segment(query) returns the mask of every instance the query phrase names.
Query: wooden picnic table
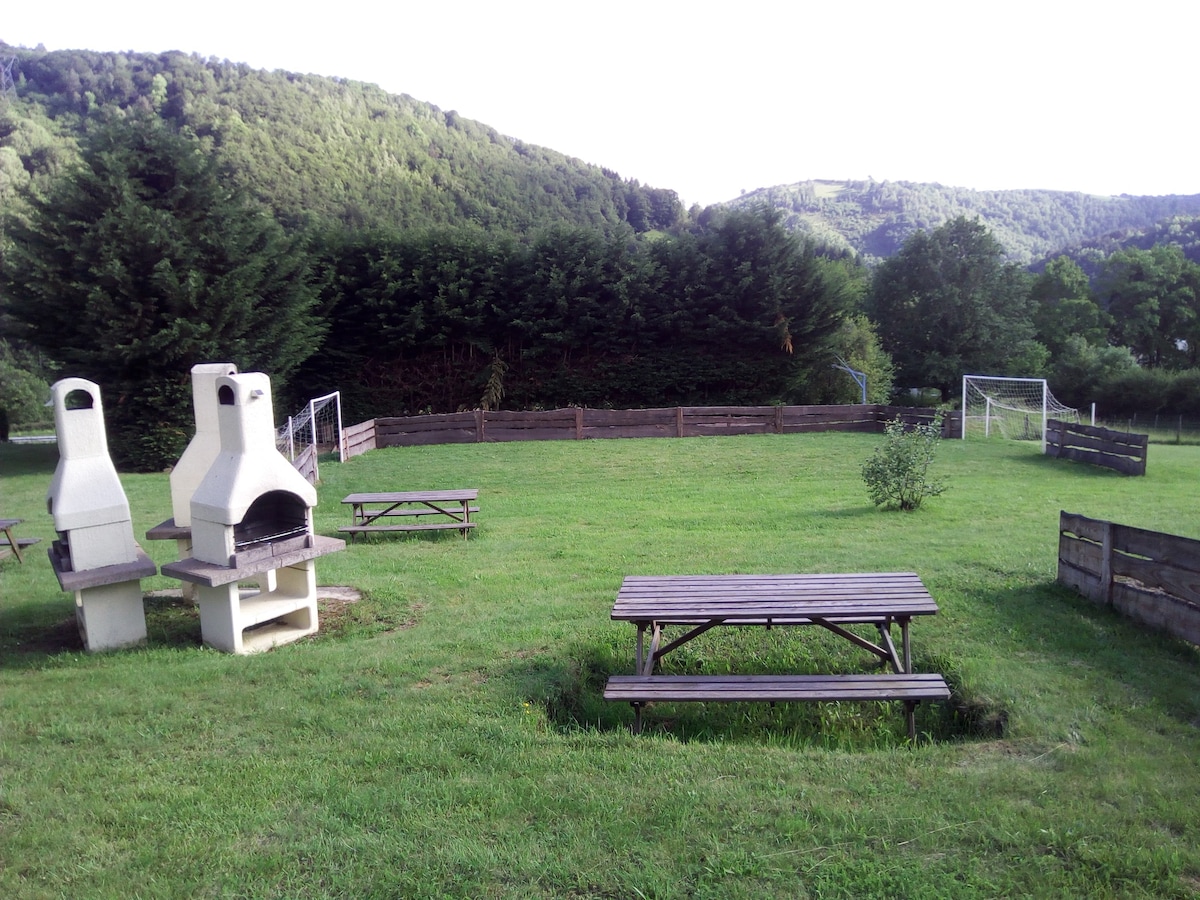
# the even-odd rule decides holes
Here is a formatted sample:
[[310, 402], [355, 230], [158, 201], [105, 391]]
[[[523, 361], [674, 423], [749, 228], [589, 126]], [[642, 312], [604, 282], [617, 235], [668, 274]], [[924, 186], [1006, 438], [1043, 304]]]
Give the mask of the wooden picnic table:
[[3, 535], [0, 539], [0, 560], [11, 554], [16, 556], [18, 562], [23, 564], [23, 548], [30, 546], [39, 542], [41, 538], [17, 538], [12, 531], [16, 525], [21, 524], [24, 520], [20, 518], [12, 518], [8, 519], [0, 519], [0, 531]]
[[[353, 521], [351, 525], [339, 527], [338, 531], [350, 533], [352, 542], [358, 534], [373, 532], [409, 532], [445, 529], [457, 529], [465, 536], [476, 524], [469, 516], [480, 509], [472, 503], [478, 498], [478, 489], [357, 493], [346, 496], [342, 502], [353, 507]], [[421, 521], [426, 517], [432, 517], [435, 521]]]
[[[655, 700], [903, 700], [910, 737], [916, 736], [913, 709], [920, 699], [947, 699], [950, 692], [941, 675], [919, 675], [912, 672], [910, 625], [912, 617], [937, 614], [937, 605], [915, 573], [860, 573], [856, 574], [635, 576], [625, 577], [610, 615], [613, 620], [632, 622], [637, 628], [634, 676], [611, 676], [605, 690], [606, 699], [631, 701], [635, 710], [635, 731], [640, 730], [640, 706]], [[668, 676], [654, 673], [659, 663], [669, 653], [716, 626], [821, 626], [875, 655], [890, 666], [893, 673], [858, 675], [808, 675]], [[857, 624], [875, 625], [879, 638], [873, 641], [847, 628]], [[664, 644], [664, 627], [682, 626], [683, 632]], [[899, 652], [892, 638], [892, 625], [900, 627], [901, 645]]]

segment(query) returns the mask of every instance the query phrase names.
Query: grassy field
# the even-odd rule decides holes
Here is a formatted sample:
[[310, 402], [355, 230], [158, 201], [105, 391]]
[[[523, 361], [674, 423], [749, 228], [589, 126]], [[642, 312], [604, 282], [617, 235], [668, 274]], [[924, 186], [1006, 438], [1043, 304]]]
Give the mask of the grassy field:
[[[872, 510], [858, 471], [880, 436], [822, 435], [464, 445], [375, 451], [344, 464], [323, 463], [317, 531], [331, 535], [350, 518], [339, 499], [352, 491], [478, 487], [481, 511], [473, 534], [373, 537], [317, 562], [319, 583], [360, 588], [360, 602], [323, 601], [320, 635], [255, 657], [234, 657], [200, 647], [196, 613], [176, 600], [147, 598], [149, 646], [130, 652], [83, 654], [69, 597], [59, 590], [40, 544], [24, 563], [0, 562], [0, 897], [243, 897], [720, 898], [1057, 896], [1194, 897], [1200, 895], [1200, 658], [1195, 648], [1143, 631], [1054, 584], [1059, 509], [1200, 538], [1195, 492], [1200, 447], [1154, 445], [1144, 479], [1050, 459], [1014, 442], [943, 442], [935, 468], [950, 486], [914, 515]], [[607, 616], [625, 574], [917, 571], [942, 609], [912, 628], [917, 671], [943, 672], [956, 691], [953, 703], [918, 709], [919, 741], [907, 743], [900, 708], [881, 704], [656, 706], [646, 712], [647, 733], [630, 736], [631, 710], [600, 698], [606, 675], [632, 671], [634, 629]], [[709, 633], [668, 658], [672, 671], [863, 671], [870, 655], [808, 628]], [[0, 445], [0, 514], [24, 517], [23, 535], [52, 537], [44, 497], [57, 454], [53, 446]], [[170, 515], [166, 475], [122, 476], [138, 535]], [[143, 543], [163, 564], [174, 546]], [[147, 592], [179, 585], [162, 577], [143, 582]]]

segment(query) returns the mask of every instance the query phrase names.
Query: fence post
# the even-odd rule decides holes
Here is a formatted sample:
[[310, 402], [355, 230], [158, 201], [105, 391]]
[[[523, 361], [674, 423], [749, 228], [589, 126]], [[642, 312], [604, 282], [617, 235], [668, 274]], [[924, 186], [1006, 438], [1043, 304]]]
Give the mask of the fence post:
[[1111, 606], [1113, 578], [1112, 571], [1112, 560], [1114, 523], [1105, 520], [1102, 525], [1102, 553], [1100, 583], [1101, 598], [1105, 606]]
[[481, 443], [484, 439], [484, 410], [481, 408], [475, 410], [476, 441]]
[[676, 407], [676, 415], [677, 437], [684, 438], [684, 424], [683, 407]]
[[777, 434], [783, 434], [783, 407], [780, 405], [776, 405], [774, 412], [774, 432]]
[[576, 407], [575, 414], [576, 439], [583, 439], [583, 422], [584, 412], [583, 407]]

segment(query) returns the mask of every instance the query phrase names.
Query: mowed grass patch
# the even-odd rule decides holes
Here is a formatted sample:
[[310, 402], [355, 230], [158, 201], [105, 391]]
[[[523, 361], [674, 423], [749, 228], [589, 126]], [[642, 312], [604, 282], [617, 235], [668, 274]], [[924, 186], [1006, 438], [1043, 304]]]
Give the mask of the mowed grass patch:
[[[483, 897], [1194, 896], [1200, 880], [1195, 798], [1200, 785], [1200, 679], [1196, 649], [1143, 631], [1054, 584], [1059, 509], [1200, 537], [1192, 496], [1200, 449], [1153, 446], [1145, 479], [1042, 458], [1028, 445], [944, 441], [936, 465], [950, 487], [912, 515], [872, 510], [859, 471], [879, 436], [824, 435], [460, 445], [382, 450], [323, 468], [316, 529], [330, 536], [351, 517], [340, 498], [357, 491], [478, 487], [480, 525], [471, 533], [372, 536], [316, 563], [320, 584], [355, 586], [363, 599], [328, 609], [321, 635], [256, 657], [233, 657], [202, 648], [185, 604], [147, 600], [152, 630], [146, 649], [91, 656], [72, 646], [73, 611], [38, 545], [25, 565], [0, 562], [0, 892], [5, 896]], [[941, 613], [912, 627], [918, 669], [944, 672], [957, 690], [956, 705], [921, 707], [918, 743], [906, 742], [899, 708], [883, 705], [662, 704], [646, 711], [647, 734], [629, 735], [630, 709], [599, 698], [606, 674], [633, 671], [634, 629], [607, 616], [625, 574], [915, 570], [939, 602]], [[678, 671], [868, 670], [870, 655], [810, 629], [716, 630], [667, 658]], [[0, 445], [0, 514], [25, 517], [22, 534], [53, 537], [43, 498], [56, 457], [52, 449]], [[166, 475], [122, 476], [138, 536], [171, 514]], [[174, 545], [142, 542], [160, 564], [173, 558]], [[161, 576], [143, 583], [148, 592], [179, 586]]]

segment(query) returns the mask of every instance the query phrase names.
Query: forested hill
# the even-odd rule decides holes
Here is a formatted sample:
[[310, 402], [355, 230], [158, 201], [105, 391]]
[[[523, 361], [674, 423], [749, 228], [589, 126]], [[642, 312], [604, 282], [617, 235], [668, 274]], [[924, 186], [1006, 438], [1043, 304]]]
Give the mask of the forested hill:
[[1072, 192], [1035, 190], [979, 191], [933, 184], [864, 181], [806, 181], [762, 189], [747, 194], [727, 204], [736, 207], [766, 203], [782, 210], [788, 227], [811, 235], [829, 248], [856, 251], [870, 261], [893, 256], [914, 231], [932, 229], [960, 216], [979, 219], [1002, 245], [1013, 261], [1028, 264], [1069, 248], [1095, 243], [1117, 233], [1123, 239], [1152, 230], [1165, 219], [1200, 215], [1200, 195], [1152, 197], [1124, 195], [1109, 197]]
[[33, 50], [0, 44], [0, 69], [6, 73], [0, 92], [0, 203], [22, 182], [51, 180], [76, 154], [78, 139], [88, 124], [121, 109], [154, 110], [221, 151], [240, 185], [272, 209], [285, 225], [324, 219], [345, 225], [414, 227], [472, 224], [519, 233], [550, 224], [574, 224], [610, 228], [627, 222], [638, 233], [671, 226], [684, 216], [675, 191], [647, 187], [594, 165], [499, 134], [495, 129], [405, 95], [392, 95], [375, 86], [342, 79], [257, 70], [244, 65], [175, 52], [159, 54]]
[[[488, 126], [402, 94], [392, 95], [373, 85], [329, 77], [252, 69], [247, 65], [179, 53], [55, 51], [14, 47], [0, 42], [0, 204], [9, 204], [21, 183], [48, 183], [76, 156], [78, 141], [89, 126], [123, 110], [153, 111], [220, 151], [238, 185], [265, 204], [285, 226], [329, 222], [352, 227], [476, 226], [522, 234], [551, 225], [630, 227], [637, 232], [671, 229], [686, 217], [674, 190], [645, 186], [608, 170], [505, 135]], [[959, 216], [980, 219], [1015, 263], [1030, 264], [1067, 249], [1093, 247], [1152, 233], [1168, 220], [1200, 216], [1200, 196], [1110, 197], [1042, 190], [976, 191], [937, 184], [864, 181], [808, 181], [760, 189], [724, 204], [734, 208], [765, 203], [783, 210], [787, 227], [809, 234], [834, 252], [853, 251], [869, 263], [893, 255], [914, 231], [933, 229]]]

